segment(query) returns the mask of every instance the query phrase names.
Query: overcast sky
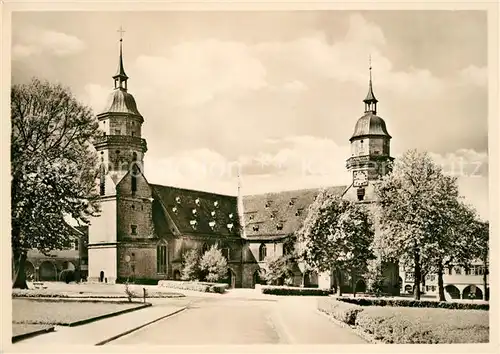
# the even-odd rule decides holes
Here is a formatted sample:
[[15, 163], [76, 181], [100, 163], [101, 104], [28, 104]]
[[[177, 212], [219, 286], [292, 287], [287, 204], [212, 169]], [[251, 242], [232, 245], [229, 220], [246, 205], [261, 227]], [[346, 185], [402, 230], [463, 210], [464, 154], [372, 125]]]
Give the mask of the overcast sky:
[[93, 12], [46, 12], [13, 14], [12, 82], [24, 82], [35, 76], [66, 84], [81, 101], [100, 112], [113, 86], [112, 78], [118, 63], [118, 27], [124, 27], [124, 65], [129, 78], [129, 87], [145, 120], [142, 134], [149, 144], [144, 167], [150, 182], [231, 194], [237, 194], [236, 160], [243, 165], [242, 190], [244, 194], [332, 185], [349, 184], [350, 177], [345, 168], [345, 161], [349, 156], [349, 140], [357, 120], [363, 113], [363, 102], [368, 84], [368, 58], [371, 53], [375, 96], [379, 99], [378, 114], [385, 119], [391, 137], [391, 153], [396, 157], [411, 148], [429, 151], [446, 170], [458, 174], [462, 193], [485, 218], [488, 212], [487, 117], [487, 32], [486, 13], [465, 11], [298, 11], [294, 12], [142, 12], [115, 13]]

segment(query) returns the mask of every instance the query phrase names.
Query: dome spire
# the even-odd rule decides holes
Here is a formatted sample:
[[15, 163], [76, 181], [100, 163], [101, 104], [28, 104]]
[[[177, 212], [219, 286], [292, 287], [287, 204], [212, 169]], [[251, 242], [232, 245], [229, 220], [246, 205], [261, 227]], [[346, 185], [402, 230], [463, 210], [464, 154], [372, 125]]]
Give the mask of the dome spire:
[[119, 65], [117, 71], [117, 72], [113, 77], [115, 85], [115, 89], [127, 90], [127, 83], [128, 77], [124, 71], [123, 58], [122, 48], [123, 36], [124, 31], [121, 26], [119, 30], [116, 31], [120, 33], [120, 44]]
[[369, 57], [369, 88], [368, 93], [366, 97], [363, 101], [365, 104], [365, 113], [371, 112], [376, 115], [376, 108], [378, 100], [375, 97], [374, 92], [373, 94], [372, 79], [372, 71], [371, 58], [371, 54]]

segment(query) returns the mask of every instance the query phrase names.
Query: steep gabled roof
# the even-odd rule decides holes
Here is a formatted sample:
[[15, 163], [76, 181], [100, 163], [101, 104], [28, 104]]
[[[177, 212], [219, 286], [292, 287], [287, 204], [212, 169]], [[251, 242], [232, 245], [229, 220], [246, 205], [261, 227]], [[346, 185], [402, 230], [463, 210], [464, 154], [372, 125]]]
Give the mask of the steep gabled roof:
[[[186, 235], [212, 235], [232, 237], [240, 237], [237, 207], [237, 198], [233, 196], [224, 195], [161, 185], [149, 184], [154, 189], [156, 196], [163, 205], [180, 233]], [[232, 225], [231, 229], [227, 225]], [[192, 222], [196, 222], [195, 226]]]
[[[256, 195], [243, 196], [245, 227], [246, 239], [257, 239], [261, 240], [282, 238], [298, 230], [301, 226], [307, 214], [309, 206], [313, 203], [316, 197], [323, 188], [317, 188], [313, 189], [306, 189]], [[334, 195], [342, 195], [347, 186], [326, 187], [325, 189]]]

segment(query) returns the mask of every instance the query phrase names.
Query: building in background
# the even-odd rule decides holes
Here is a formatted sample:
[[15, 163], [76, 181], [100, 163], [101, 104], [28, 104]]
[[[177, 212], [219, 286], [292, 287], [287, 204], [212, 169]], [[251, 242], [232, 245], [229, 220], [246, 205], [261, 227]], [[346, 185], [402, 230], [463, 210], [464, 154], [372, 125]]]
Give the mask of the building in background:
[[[138, 109], [134, 98], [128, 91], [128, 77], [125, 72], [123, 63], [122, 42], [121, 38], [118, 71], [113, 77], [114, 87], [104, 111], [96, 115], [103, 134], [94, 144], [101, 161], [101, 170], [96, 186], [101, 196], [102, 215], [92, 220], [89, 228], [88, 265], [89, 280], [112, 283], [133, 279], [144, 281], [155, 281], [163, 279], [180, 279], [183, 255], [189, 249], [197, 249], [202, 252], [214, 244], [220, 247], [228, 262], [226, 279], [230, 286], [250, 288], [262, 283], [266, 270], [265, 257], [274, 255], [279, 256], [289, 251], [284, 246], [288, 237], [300, 228], [308, 209], [322, 189], [311, 189], [243, 196], [239, 187], [237, 196], [231, 196], [153, 184], [147, 181], [144, 162], [147, 144], [141, 133], [144, 120]], [[352, 174], [352, 183], [348, 186], [326, 187], [333, 193], [369, 207], [375, 203], [374, 186], [379, 178], [389, 172], [388, 166], [393, 159], [390, 154], [390, 137], [384, 120], [377, 115], [377, 101], [373, 91], [370, 66], [369, 90], [364, 102], [364, 114], [357, 122], [351, 139], [351, 155], [347, 161], [347, 168]], [[293, 285], [333, 287], [333, 276], [308, 271], [300, 263], [294, 270]], [[395, 295], [405, 291], [409, 283], [401, 278], [398, 264], [386, 263], [383, 269], [385, 276], [385, 291]], [[468, 284], [463, 287], [451, 283], [463, 293]]]
[[88, 257], [87, 253], [88, 233], [88, 226], [74, 227], [74, 234], [72, 244], [68, 249], [51, 251], [49, 255], [45, 255], [41, 252], [35, 249], [29, 250], [27, 256], [25, 267], [27, 280], [36, 281], [51, 281], [60, 280], [60, 273], [65, 270], [74, 270], [75, 280], [86, 279], [88, 272]]

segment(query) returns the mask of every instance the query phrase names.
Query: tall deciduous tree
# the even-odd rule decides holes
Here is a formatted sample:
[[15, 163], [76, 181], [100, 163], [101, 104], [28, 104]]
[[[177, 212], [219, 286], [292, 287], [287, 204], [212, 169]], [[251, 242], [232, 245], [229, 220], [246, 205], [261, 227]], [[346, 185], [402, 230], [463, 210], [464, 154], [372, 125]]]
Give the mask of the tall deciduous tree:
[[395, 161], [391, 174], [386, 175], [376, 187], [376, 193], [378, 200], [378, 206], [379, 220], [384, 236], [381, 240], [385, 252], [393, 258], [400, 259], [404, 264], [413, 266], [415, 283], [414, 288], [414, 299], [420, 299], [420, 288], [422, 269], [427, 270], [436, 264], [436, 259], [443, 259], [452, 247], [449, 229], [454, 223], [454, 206], [458, 199], [458, 189], [455, 177], [445, 175], [440, 166], [434, 163], [427, 153], [414, 150], [409, 150], [401, 157]]
[[13, 85], [11, 92], [11, 121], [12, 125], [11, 140], [11, 212], [12, 230], [11, 234], [12, 248], [16, 271], [13, 288], [27, 288], [24, 267], [28, 250], [35, 248], [47, 255], [52, 250], [67, 248], [70, 244], [74, 229], [68, 225], [65, 218], [72, 218], [80, 224], [88, 224], [90, 216], [97, 215], [99, 207], [95, 184], [97, 165], [97, 156], [91, 144], [98, 133], [98, 124], [90, 109], [84, 106], [76, 100], [68, 89], [59, 85], [33, 79], [29, 84]]
[[312, 268], [318, 272], [333, 271], [336, 278], [337, 292], [341, 296], [342, 274], [346, 273], [358, 275], [360, 271], [364, 272], [368, 260], [373, 258], [371, 247], [374, 236], [374, 230], [370, 214], [364, 206], [342, 199], [338, 196], [330, 195], [326, 191], [322, 191], [310, 207], [302, 228], [298, 232], [299, 251], [303, 260]]
[[474, 246], [477, 247], [477, 254], [478, 258], [482, 261], [484, 267], [483, 274], [484, 298], [485, 300], [489, 300], [488, 276], [489, 270], [489, 222], [481, 221], [477, 220], [475, 224], [474, 231], [474, 237], [475, 239]]

